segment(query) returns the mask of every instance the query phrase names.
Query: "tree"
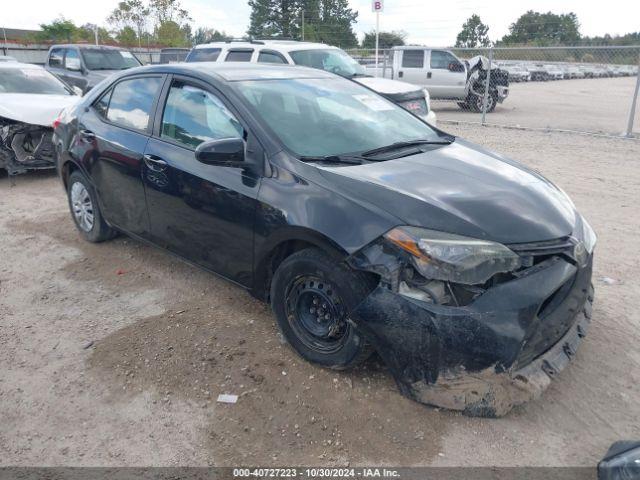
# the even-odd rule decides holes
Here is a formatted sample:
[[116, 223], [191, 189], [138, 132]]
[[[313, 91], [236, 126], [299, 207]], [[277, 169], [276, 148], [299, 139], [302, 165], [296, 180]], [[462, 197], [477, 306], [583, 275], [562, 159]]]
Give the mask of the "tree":
[[158, 43], [165, 46], [172, 47], [185, 47], [190, 45], [190, 27], [187, 32], [186, 26], [180, 26], [176, 21], [166, 20], [160, 24], [156, 30], [156, 36]]
[[75, 39], [78, 32], [78, 29], [73, 22], [62, 17], [61, 17], [48, 24], [40, 24], [41, 32], [38, 32], [35, 36], [36, 41], [41, 41], [66, 42], [70, 43]]
[[[407, 36], [406, 32], [400, 31], [394, 31], [390, 32], [379, 32], [379, 49], [388, 49], [397, 46], [405, 45], [405, 40]], [[362, 48], [371, 49], [375, 49], [375, 41], [376, 35], [374, 30], [366, 33], [362, 42]]]
[[195, 31], [193, 35], [192, 40], [193, 45], [197, 45], [207, 43], [230, 40], [232, 37], [223, 31], [219, 31], [215, 29], [209, 29], [201, 27]]
[[500, 43], [507, 45], [519, 44], [540, 46], [555, 45], [570, 45], [579, 43], [581, 36], [579, 31], [580, 25], [576, 14], [571, 12], [567, 14], [555, 14], [551, 12], [543, 13], [535, 12], [530, 10], [517, 19], [518, 20], [509, 27], [510, 33], [502, 38]]
[[477, 14], [473, 14], [463, 25], [461, 30], [457, 37], [455, 46], [463, 48], [489, 47], [491, 44], [488, 34], [489, 27], [483, 23]]
[[124, 32], [124, 28], [135, 29], [136, 36], [140, 47], [142, 37], [147, 25], [150, 13], [150, 9], [140, 0], [124, 0], [119, 3], [117, 8], [113, 10], [109, 17], [107, 18], [107, 22], [118, 27], [118, 31], [115, 37], [122, 37], [128, 40], [132, 39], [129, 31]]
[[156, 27], [165, 22], [174, 22], [179, 25], [183, 22], [192, 20], [187, 10], [183, 8], [179, 0], [149, 0], [149, 9], [151, 14], [156, 18]]
[[139, 47], [141, 43], [140, 39], [133, 28], [129, 26], [124, 26], [116, 35], [116, 39], [118, 43], [123, 45], [130, 46], [136, 45], [136, 43]]
[[317, 41], [345, 47], [351, 47], [357, 45], [357, 39], [352, 27], [358, 14], [349, 7], [348, 0], [248, 0], [251, 8], [250, 26], [247, 34], [253, 37], [283, 37], [302, 40], [302, 15], [304, 11], [304, 36], [305, 40]]

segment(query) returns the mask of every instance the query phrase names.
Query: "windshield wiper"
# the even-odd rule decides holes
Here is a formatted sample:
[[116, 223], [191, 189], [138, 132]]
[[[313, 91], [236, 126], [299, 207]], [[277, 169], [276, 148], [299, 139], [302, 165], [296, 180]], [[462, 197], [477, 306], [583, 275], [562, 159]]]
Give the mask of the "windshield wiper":
[[358, 165], [362, 164], [362, 159], [356, 156], [342, 155], [329, 155], [327, 156], [304, 156], [298, 157], [300, 161], [307, 162], [321, 162], [343, 164], [354, 165]]
[[385, 146], [363, 152], [358, 154], [364, 157], [374, 156], [380, 154], [387, 153], [392, 151], [420, 145], [449, 145], [454, 141], [454, 137], [446, 137], [442, 140], [433, 140], [419, 139], [415, 140], [398, 142]]

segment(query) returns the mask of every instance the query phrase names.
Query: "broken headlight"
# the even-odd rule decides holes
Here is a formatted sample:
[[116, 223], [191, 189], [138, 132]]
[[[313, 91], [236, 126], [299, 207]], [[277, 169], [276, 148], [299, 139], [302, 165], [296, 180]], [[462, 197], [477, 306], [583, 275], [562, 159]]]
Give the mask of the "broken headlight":
[[421, 275], [430, 280], [438, 280], [469, 285], [482, 284], [498, 273], [514, 271], [521, 266], [521, 260], [518, 255], [505, 246], [499, 243], [413, 227], [397, 227], [385, 234], [383, 238], [410, 254], [414, 266]]

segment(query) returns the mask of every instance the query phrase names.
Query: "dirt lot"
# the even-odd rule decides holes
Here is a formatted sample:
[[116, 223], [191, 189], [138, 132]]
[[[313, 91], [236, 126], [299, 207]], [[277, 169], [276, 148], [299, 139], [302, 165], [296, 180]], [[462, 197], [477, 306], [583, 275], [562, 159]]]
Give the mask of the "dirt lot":
[[[515, 125], [527, 127], [565, 129], [618, 135], [626, 131], [636, 77], [622, 77], [621, 78], [579, 79], [543, 82], [514, 83], [510, 84], [510, 95], [503, 103], [498, 105], [495, 111], [487, 116], [487, 122], [502, 125]], [[434, 101], [432, 106], [439, 120], [452, 120], [477, 122], [481, 121], [481, 114], [461, 110], [455, 102]], [[634, 132], [640, 135], [640, 104], [635, 114]]]
[[[305, 364], [280, 340], [270, 311], [244, 291], [154, 249], [123, 237], [101, 245], [84, 243], [74, 229], [58, 179], [50, 173], [21, 176], [12, 188], [5, 176], [0, 181], [0, 465], [343, 465], [594, 465], [614, 440], [640, 438], [640, 316], [636, 303], [640, 295], [640, 216], [637, 205], [640, 182], [640, 142], [476, 127], [448, 129], [528, 163], [562, 185], [599, 233], [595, 274], [596, 298], [592, 327], [578, 355], [540, 400], [518, 408], [503, 419], [475, 419], [417, 404], [400, 396], [384, 367], [376, 359], [354, 372], [336, 373]], [[215, 403], [219, 392], [241, 395], [235, 406]]]

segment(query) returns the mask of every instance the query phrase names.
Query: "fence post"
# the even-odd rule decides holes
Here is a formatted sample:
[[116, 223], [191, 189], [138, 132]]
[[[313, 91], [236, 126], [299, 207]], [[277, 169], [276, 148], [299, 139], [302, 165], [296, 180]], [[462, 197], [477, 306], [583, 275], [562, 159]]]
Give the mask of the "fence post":
[[640, 87], [640, 56], [639, 54], [638, 69], [634, 95], [632, 101], [628, 122], [626, 134], [627, 137], [632, 137], [632, 133], [635, 115], [637, 102], [637, 98], [639, 93]]
[[486, 78], [486, 82], [484, 95], [483, 100], [482, 116], [481, 125], [485, 125], [486, 112], [487, 108], [489, 91], [489, 87], [491, 78], [492, 63], [493, 57], [493, 48], [489, 48], [489, 64]]

